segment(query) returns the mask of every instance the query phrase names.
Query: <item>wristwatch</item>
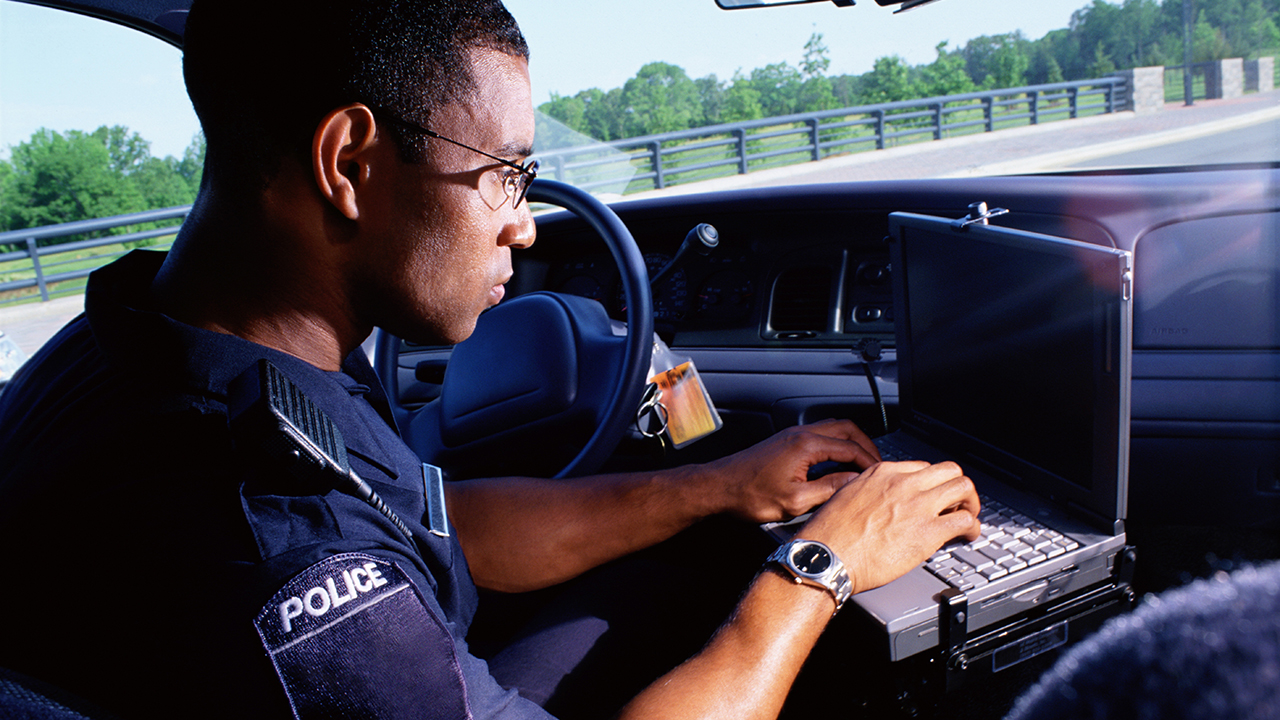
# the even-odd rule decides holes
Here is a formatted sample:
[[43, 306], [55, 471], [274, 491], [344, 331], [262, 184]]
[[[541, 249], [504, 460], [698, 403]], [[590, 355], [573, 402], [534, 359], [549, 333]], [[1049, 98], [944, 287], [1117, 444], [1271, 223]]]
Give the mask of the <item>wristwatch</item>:
[[778, 563], [795, 578], [796, 584], [809, 583], [827, 589], [835, 599], [837, 612], [852, 593], [852, 584], [845, 566], [825, 544], [817, 541], [801, 539], [794, 539], [780, 547], [769, 557], [766, 563]]

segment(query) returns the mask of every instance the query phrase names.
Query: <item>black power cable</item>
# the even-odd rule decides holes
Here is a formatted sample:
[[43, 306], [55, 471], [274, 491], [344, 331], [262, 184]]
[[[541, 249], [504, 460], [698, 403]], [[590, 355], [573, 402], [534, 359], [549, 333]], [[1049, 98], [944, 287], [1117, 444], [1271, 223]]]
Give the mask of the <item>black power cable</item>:
[[879, 390], [875, 374], [872, 367], [872, 363], [880, 361], [883, 352], [878, 340], [868, 338], [862, 340], [855, 346], [854, 351], [858, 356], [871, 389], [875, 403], [880, 415], [882, 434], [888, 434], [889, 428], [886, 408]]

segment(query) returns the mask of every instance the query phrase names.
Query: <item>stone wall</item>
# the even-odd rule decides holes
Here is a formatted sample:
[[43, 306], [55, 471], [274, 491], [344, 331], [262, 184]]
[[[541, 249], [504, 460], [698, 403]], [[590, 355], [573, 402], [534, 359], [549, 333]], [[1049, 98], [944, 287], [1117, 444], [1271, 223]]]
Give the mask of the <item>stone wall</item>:
[[1254, 60], [1244, 61], [1244, 88], [1246, 92], [1269, 92], [1275, 89], [1274, 82], [1274, 57], [1265, 57]]
[[1206, 71], [1206, 98], [1211, 99], [1222, 99], [1240, 97], [1244, 92], [1244, 63], [1242, 58], [1232, 58], [1218, 61], [1208, 64]]
[[1155, 112], [1164, 106], [1164, 68], [1160, 66], [1136, 68], [1115, 73], [1126, 80], [1125, 103], [1118, 109], [1138, 113]]

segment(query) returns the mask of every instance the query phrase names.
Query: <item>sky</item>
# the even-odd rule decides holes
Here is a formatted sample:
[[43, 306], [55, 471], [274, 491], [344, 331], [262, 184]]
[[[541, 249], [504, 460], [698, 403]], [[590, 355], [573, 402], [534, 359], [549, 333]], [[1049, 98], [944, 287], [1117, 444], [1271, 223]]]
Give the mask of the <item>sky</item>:
[[[535, 104], [548, 100], [553, 92], [569, 96], [585, 88], [618, 88], [647, 62], [662, 61], [680, 66], [694, 79], [713, 73], [722, 80], [776, 62], [799, 66], [809, 36], [821, 32], [831, 62], [828, 75], [867, 73], [879, 56], [899, 55], [912, 65], [932, 62], [939, 41], [959, 47], [973, 37], [1018, 31], [1035, 40], [1052, 30], [1066, 27], [1073, 11], [1088, 4], [1088, 0], [942, 0], [898, 15], [870, 0], [860, 0], [856, 6], [840, 8], [830, 3], [724, 11], [711, 0], [506, 0], [532, 47], [531, 71]], [[124, 125], [150, 141], [153, 156], [180, 155], [199, 128], [182, 86], [180, 52], [163, 42], [131, 30], [53, 10], [0, 0], [0, 157], [8, 157], [8, 147], [26, 140], [39, 128], [92, 130], [101, 125]]]

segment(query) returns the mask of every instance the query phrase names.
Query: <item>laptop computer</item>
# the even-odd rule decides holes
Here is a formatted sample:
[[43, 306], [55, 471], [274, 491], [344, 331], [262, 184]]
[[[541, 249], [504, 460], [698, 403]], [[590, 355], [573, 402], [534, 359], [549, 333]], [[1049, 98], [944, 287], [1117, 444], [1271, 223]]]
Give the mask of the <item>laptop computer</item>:
[[[1132, 257], [1125, 251], [1011, 229], [906, 213], [892, 213], [890, 219], [900, 429], [876, 441], [886, 459], [955, 460], [973, 480], [983, 500], [984, 538], [974, 543], [952, 543], [898, 580], [850, 598], [882, 629], [894, 661], [986, 631], [1019, 614], [1112, 578], [1117, 554], [1125, 547], [1131, 363]], [[771, 528], [781, 540], [799, 526]]]

